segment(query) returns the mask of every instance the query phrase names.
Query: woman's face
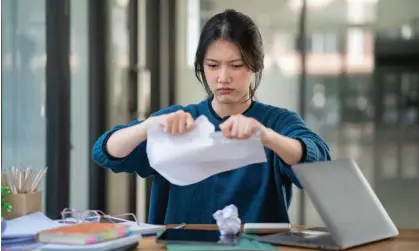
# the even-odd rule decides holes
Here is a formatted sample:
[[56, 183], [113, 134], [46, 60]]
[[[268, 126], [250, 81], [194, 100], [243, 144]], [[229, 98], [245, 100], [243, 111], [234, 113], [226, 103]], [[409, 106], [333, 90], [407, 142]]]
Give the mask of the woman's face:
[[249, 96], [249, 90], [252, 73], [244, 63], [244, 62], [239, 49], [234, 43], [222, 40], [215, 40], [208, 48], [204, 60], [204, 71], [207, 82], [216, 100], [217, 101], [224, 104], [232, 104], [247, 100]]

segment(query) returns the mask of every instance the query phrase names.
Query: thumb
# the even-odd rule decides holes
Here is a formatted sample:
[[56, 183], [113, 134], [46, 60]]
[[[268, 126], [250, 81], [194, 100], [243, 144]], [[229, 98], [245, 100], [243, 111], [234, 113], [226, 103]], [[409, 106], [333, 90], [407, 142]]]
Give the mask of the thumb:
[[266, 127], [262, 126], [259, 128], [258, 128], [255, 134], [262, 140], [264, 140], [267, 136], [270, 129]]

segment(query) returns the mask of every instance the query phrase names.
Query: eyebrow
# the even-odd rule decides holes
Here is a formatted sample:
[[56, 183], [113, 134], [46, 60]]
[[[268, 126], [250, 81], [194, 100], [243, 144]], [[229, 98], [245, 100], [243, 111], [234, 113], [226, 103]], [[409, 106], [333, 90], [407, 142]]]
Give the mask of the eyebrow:
[[[204, 61], [218, 62], [220, 61], [213, 59], [207, 59]], [[243, 61], [242, 59], [232, 59], [234, 60], [230, 60], [229, 62]]]

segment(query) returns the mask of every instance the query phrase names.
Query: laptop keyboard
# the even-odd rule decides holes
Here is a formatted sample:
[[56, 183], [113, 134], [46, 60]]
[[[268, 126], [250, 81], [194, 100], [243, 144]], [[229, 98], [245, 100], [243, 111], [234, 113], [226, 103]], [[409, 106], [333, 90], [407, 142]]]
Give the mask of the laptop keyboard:
[[310, 233], [298, 232], [288, 232], [284, 237], [284, 244], [290, 244], [294, 243], [296, 244], [300, 244], [303, 246], [318, 248], [327, 249], [339, 249], [333, 239], [332, 235], [326, 232], [322, 233], [314, 234]]
[[282, 245], [301, 246], [316, 248], [327, 249], [339, 249], [330, 234], [326, 232], [318, 232], [314, 233], [309, 231], [290, 231], [290, 232], [261, 237], [260, 239], [263, 241], [266, 241], [270, 243]]

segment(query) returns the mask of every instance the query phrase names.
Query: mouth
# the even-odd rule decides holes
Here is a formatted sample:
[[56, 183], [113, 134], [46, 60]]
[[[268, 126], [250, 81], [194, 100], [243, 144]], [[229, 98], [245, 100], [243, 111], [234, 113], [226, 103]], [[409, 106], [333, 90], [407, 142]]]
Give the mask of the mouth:
[[235, 89], [227, 88], [220, 88], [216, 90], [221, 94], [225, 94], [223, 95], [227, 94], [231, 94], [234, 90]]

